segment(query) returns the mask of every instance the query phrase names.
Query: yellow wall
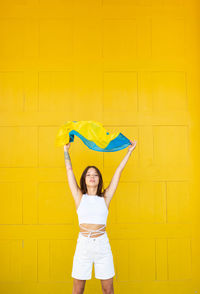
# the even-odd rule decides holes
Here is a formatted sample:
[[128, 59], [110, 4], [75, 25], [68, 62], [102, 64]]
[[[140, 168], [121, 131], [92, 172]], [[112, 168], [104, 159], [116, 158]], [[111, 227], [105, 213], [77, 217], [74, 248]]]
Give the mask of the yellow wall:
[[[200, 264], [199, 205], [199, 126], [199, 84], [199, 27], [200, 23], [198, 2], [194, 0], [95, 0], [88, 1], [39, 0], [8, 0], [0, 3], [0, 165], [0, 260], [0, 293], [33, 293], [72, 293], [72, 281], [71, 274], [73, 257], [79, 228], [74, 202], [68, 186], [64, 160], [63, 148], [55, 148], [54, 143], [59, 126], [68, 120], [91, 120], [100, 121], [108, 131], [120, 131], [129, 138], [137, 139], [138, 143], [122, 174], [118, 188], [111, 202], [107, 225], [107, 230], [113, 253], [116, 272], [114, 279], [115, 293], [156, 294], [186, 294], [199, 293], [200, 287], [198, 280]], [[90, 164], [95, 164], [102, 172], [106, 187], [116, 168], [126, 153], [126, 149], [112, 154], [91, 151], [76, 136], [70, 151], [74, 171], [78, 182], [84, 168]], [[101, 293], [100, 281], [95, 279], [93, 270], [93, 280], [86, 282], [86, 293]]]

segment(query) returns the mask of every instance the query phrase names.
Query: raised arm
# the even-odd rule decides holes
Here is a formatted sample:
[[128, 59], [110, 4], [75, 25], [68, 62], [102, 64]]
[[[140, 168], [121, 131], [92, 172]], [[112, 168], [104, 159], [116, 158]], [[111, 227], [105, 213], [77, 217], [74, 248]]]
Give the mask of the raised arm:
[[70, 189], [72, 193], [73, 199], [74, 197], [75, 203], [78, 199], [78, 192], [80, 189], [76, 181], [76, 180], [72, 167], [71, 159], [70, 158], [69, 151], [70, 143], [65, 145], [64, 146], [64, 154], [65, 164], [67, 172], [68, 181]]
[[130, 156], [136, 145], [136, 141], [130, 141], [131, 143], [127, 152], [125, 156], [117, 168], [108, 187], [106, 188], [105, 197], [108, 198], [107, 203], [113, 197], [114, 193], [115, 192], [118, 185], [121, 174]]

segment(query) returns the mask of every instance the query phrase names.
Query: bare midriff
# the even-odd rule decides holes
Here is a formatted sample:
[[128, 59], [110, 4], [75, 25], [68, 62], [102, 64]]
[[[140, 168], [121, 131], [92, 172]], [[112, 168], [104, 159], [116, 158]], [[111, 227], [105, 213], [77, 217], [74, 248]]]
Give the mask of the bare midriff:
[[[83, 223], [81, 224], [80, 225], [80, 232], [84, 234], [83, 235], [87, 237], [90, 233], [90, 237], [92, 238], [100, 236], [103, 234], [104, 234], [106, 228], [104, 224], [87, 224]], [[99, 229], [102, 232], [98, 232]], [[94, 232], [95, 231], [97, 232]]]

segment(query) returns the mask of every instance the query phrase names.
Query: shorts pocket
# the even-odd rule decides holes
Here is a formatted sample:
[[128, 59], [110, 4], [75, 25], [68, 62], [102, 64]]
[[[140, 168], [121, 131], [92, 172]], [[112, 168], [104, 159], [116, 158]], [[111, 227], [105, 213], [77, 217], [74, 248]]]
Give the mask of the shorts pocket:
[[84, 241], [81, 237], [80, 235], [77, 239], [77, 244], [81, 243], [85, 242]]
[[110, 252], [111, 248], [109, 241], [109, 239], [104, 239], [106, 240], [102, 240], [101, 247], [103, 252], [105, 253], [106, 252]]
[[80, 238], [78, 238], [77, 241], [76, 246], [77, 250], [80, 250], [82, 246], [82, 241], [84, 241]]
[[87, 253], [88, 249], [88, 245], [85, 239], [84, 241], [82, 238], [78, 239], [77, 238], [77, 243], [76, 248], [77, 254], [81, 254], [82, 255]]

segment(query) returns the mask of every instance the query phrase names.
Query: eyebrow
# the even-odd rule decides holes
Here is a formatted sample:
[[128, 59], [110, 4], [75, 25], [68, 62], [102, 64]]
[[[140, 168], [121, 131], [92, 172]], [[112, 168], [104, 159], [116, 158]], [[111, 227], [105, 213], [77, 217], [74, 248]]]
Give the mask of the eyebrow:
[[[90, 172], [86, 173], [89, 174], [90, 174]], [[96, 172], [95, 175], [98, 175]]]

